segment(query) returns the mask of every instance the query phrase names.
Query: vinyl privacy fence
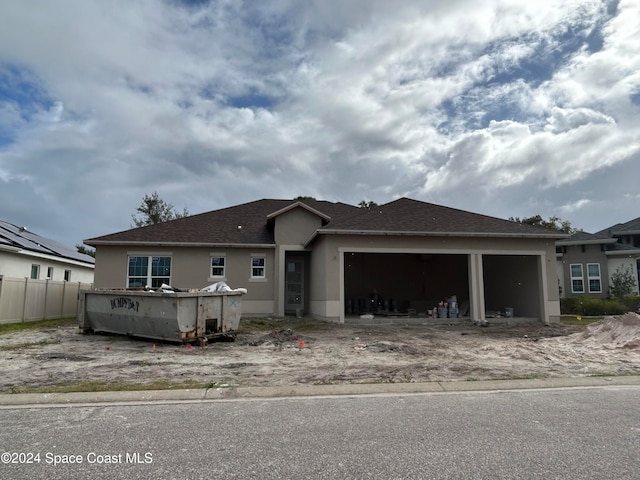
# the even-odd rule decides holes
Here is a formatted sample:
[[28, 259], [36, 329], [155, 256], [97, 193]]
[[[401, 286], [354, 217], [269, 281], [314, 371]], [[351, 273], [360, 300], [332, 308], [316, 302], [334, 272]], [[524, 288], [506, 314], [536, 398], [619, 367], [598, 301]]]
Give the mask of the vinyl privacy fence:
[[93, 285], [88, 283], [42, 280], [23, 278], [11, 278], [0, 275], [0, 323], [13, 323], [52, 319], [75, 317], [77, 315], [79, 290], [92, 289]]

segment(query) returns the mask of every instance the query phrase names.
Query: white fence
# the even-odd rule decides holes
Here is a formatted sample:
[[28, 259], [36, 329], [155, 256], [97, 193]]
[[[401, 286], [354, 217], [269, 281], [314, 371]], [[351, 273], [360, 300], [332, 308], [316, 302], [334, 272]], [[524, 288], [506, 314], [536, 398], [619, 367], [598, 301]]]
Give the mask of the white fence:
[[10, 278], [0, 275], [0, 323], [13, 323], [52, 319], [75, 317], [77, 315], [79, 291], [93, 288], [93, 284], [76, 282], [76, 283], [62, 281]]

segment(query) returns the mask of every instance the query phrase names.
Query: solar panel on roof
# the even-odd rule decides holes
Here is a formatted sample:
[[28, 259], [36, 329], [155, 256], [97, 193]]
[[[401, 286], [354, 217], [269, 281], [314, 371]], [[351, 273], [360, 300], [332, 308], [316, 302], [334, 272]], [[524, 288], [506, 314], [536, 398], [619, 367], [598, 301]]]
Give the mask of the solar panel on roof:
[[84, 262], [94, 263], [93, 258], [89, 256], [67, 248], [57, 242], [38, 235], [23, 228], [13, 225], [9, 223], [0, 221], [0, 242], [4, 244], [19, 247], [28, 250], [76, 260]]

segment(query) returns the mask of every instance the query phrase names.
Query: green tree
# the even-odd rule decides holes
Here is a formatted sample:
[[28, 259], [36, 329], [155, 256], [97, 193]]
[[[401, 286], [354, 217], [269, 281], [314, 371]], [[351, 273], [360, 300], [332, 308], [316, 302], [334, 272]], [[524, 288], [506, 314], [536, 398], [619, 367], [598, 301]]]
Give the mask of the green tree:
[[363, 208], [370, 209], [378, 206], [378, 204], [374, 201], [368, 201], [362, 200], [358, 205], [358, 207]]
[[133, 226], [139, 227], [156, 224], [180, 218], [187, 217], [189, 213], [186, 208], [181, 212], [176, 211], [173, 205], [164, 201], [155, 190], [151, 196], [145, 194], [141, 204], [136, 208], [137, 214], [132, 214]]
[[556, 216], [549, 217], [546, 221], [540, 214], [533, 216], [524, 218], [514, 217], [510, 217], [509, 220], [524, 224], [543, 227], [563, 232], [569, 234], [577, 233], [578, 229], [572, 227], [571, 223], [567, 220], [563, 220]]
[[82, 244], [78, 244], [77, 243], [76, 248], [79, 253], [85, 254], [95, 258], [95, 250], [86, 246]]
[[298, 196], [293, 199], [295, 200], [305, 201], [303, 200], [315, 201], [316, 199], [316, 198], [311, 196]]
[[613, 297], [618, 298], [622, 298], [631, 294], [636, 284], [636, 280], [631, 267], [625, 267], [619, 266], [611, 276], [610, 292]]

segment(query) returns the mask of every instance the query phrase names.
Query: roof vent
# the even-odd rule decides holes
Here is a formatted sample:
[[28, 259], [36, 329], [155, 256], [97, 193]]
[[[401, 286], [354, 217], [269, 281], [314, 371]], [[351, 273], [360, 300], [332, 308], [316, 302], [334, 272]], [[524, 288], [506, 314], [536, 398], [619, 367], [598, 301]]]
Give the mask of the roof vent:
[[23, 226], [20, 226], [19, 229], [18, 229], [20, 233], [25, 232], [23, 231], [27, 231], [27, 228]]

